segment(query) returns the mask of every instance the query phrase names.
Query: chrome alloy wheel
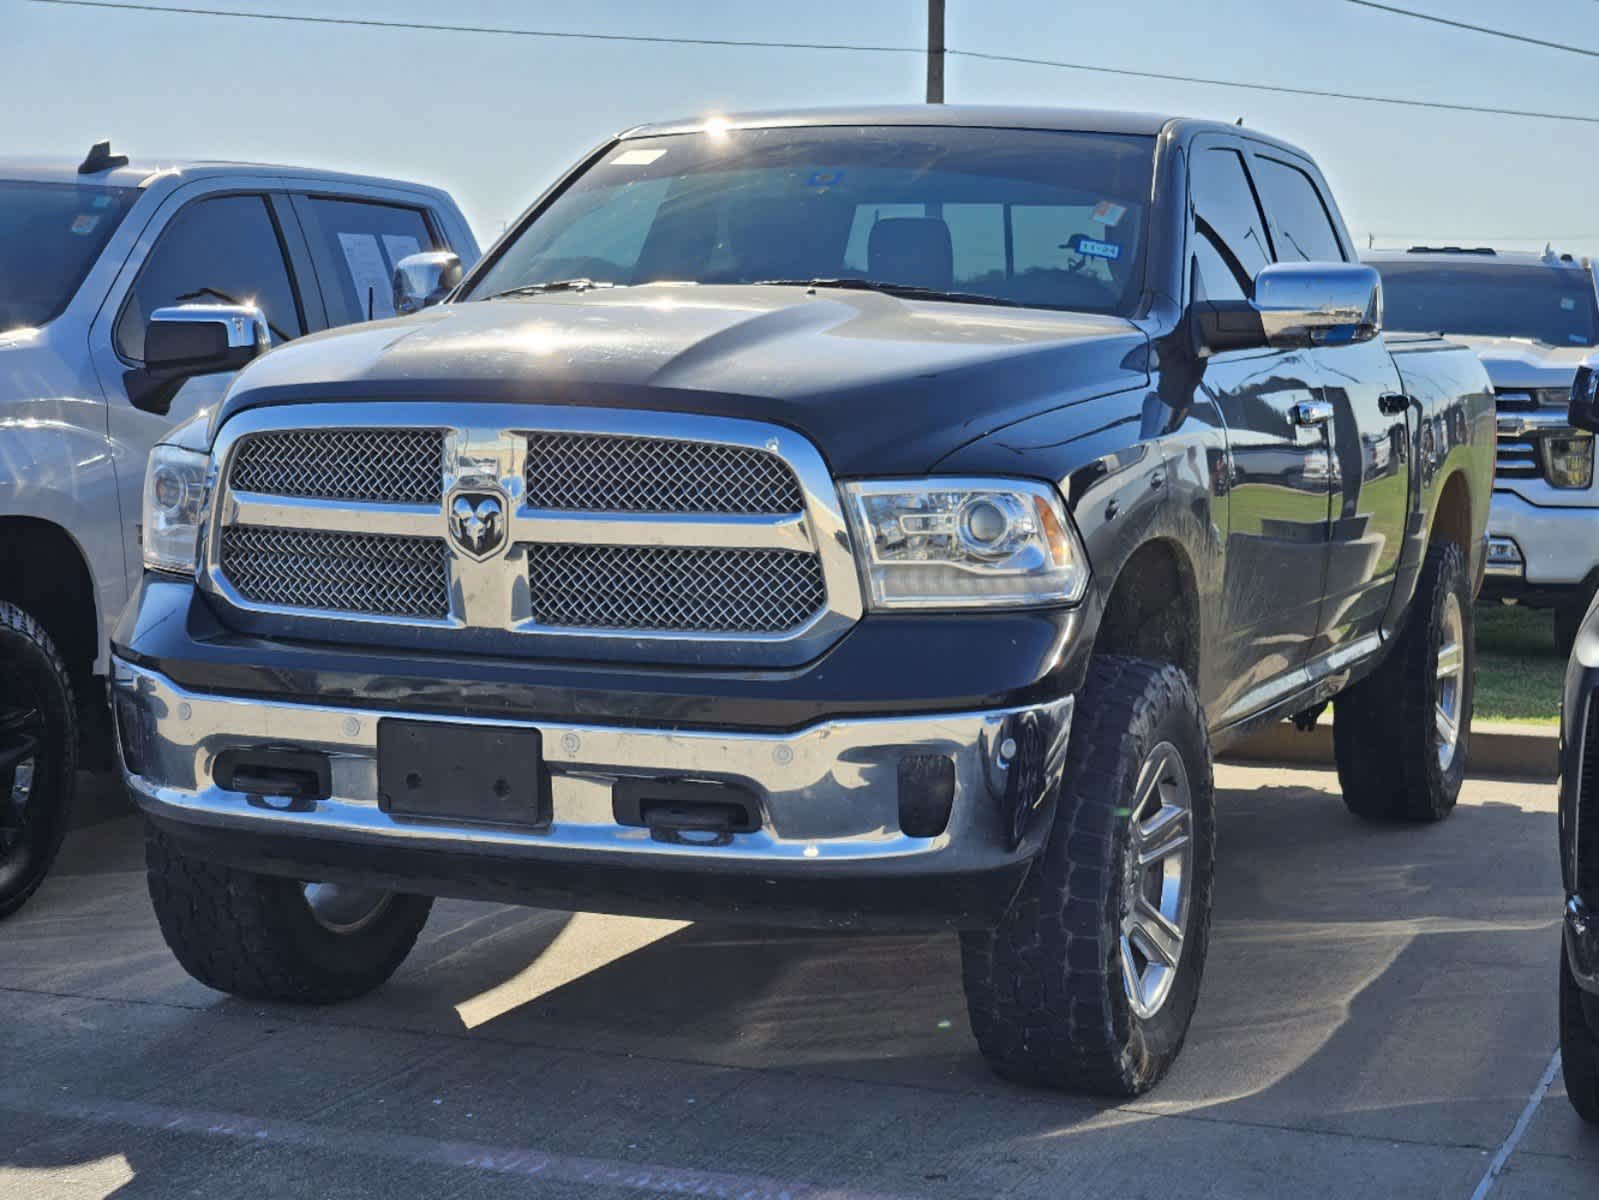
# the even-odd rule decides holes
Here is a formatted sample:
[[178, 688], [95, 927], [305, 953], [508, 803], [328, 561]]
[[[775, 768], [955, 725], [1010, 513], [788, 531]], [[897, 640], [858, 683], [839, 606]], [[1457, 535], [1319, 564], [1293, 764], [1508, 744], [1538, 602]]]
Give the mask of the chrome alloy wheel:
[[385, 911], [394, 896], [391, 891], [329, 883], [304, 883], [302, 889], [308, 908], [319, 925], [333, 933], [342, 934], [354, 933], [372, 923]]
[[1140, 769], [1130, 809], [1122, 885], [1120, 955], [1123, 985], [1133, 1014], [1147, 1020], [1159, 1012], [1170, 993], [1181, 959], [1188, 917], [1193, 866], [1193, 823], [1191, 782], [1181, 756], [1172, 744], [1164, 741], [1149, 751]]
[[1452, 592], [1446, 598], [1441, 627], [1436, 669], [1437, 680], [1435, 720], [1440, 768], [1446, 771], [1450, 768], [1458, 748], [1463, 711], [1466, 661], [1463, 611], [1458, 595]]

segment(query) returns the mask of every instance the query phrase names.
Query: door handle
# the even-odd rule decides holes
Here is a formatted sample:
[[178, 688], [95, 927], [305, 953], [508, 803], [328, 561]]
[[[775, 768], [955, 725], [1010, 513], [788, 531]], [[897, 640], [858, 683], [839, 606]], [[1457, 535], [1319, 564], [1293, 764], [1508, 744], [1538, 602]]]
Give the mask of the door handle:
[[1334, 410], [1333, 403], [1323, 400], [1295, 402], [1290, 411], [1292, 420], [1295, 425], [1305, 427], [1325, 425], [1334, 418]]
[[1385, 393], [1378, 398], [1378, 407], [1380, 412], [1385, 415], [1402, 415], [1409, 411], [1411, 401], [1407, 394], [1401, 393]]

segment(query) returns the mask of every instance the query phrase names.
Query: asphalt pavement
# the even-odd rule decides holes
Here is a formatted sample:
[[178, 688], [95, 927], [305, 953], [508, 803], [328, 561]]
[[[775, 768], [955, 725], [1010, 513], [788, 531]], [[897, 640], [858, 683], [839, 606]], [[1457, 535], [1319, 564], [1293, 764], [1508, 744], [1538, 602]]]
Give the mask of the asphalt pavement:
[[386, 988], [340, 1009], [262, 1007], [225, 998], [188, 979], [164, 949], [145, 895], [138, 819], [126, 816], [74, 832], [56, 873], [24, 913], [0, 926], [0, 1196], [63, 1200], [91, 1197], [655, 1197], [1186, 1197], [1585, 1198], [1599, 1188], [1599, 1140], [1568, 1109], [1554, 1055], [1559, 888], [1551, 785], [1473, 781], [1452, 819], [1432, 829], [1379, 829], [1348, 817], [1327, 771], [1221, 767], [1217, 920], [1199, 1011], [1184, 1054], [1165, 1084], [1133, 1104], [1111, 1105], [1007, 1086], [987, 1074], [966, 1026], [953, 937], [837, 937], [442, 902], [410, 961]]

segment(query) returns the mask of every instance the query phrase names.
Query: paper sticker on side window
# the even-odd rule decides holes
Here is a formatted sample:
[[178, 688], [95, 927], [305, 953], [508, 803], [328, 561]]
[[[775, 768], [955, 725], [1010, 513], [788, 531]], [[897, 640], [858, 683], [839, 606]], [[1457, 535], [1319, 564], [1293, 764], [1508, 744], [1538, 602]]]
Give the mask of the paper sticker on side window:
[[1082, 234], [1076, 234], [1067, 245], [1074, 252], [1083, 256], [1113, 261], [1119, 259], [1122, 248], [1117, 244], [1091, 239]]

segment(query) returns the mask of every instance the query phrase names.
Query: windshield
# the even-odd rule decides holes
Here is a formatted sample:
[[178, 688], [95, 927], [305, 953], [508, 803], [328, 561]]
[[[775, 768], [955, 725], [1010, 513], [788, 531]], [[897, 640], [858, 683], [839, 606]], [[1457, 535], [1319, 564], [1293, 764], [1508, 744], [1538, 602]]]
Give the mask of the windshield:
[[663, 281], [721, 284], [819, 280], [868, 281], [998, 303], [1121, 314], [1131, 313], [1140, 291], [1154, 139], [1106, 134], [954, 128], [853, 127], [708, 132], [623, 141], [573, 183], [505, 249], [472, 288], [471, 298], [481, 299], [511, 290], [578, 279], [621, 286]]
[[1376, 262], [1384, 283], [1384, 327], [1400, 331], [1439, 332], [1471, 336], [1524, 338], [1555, 346], [1593, 346], [1599, 343], [1599, 313], [1596, 309], [1595, 283], [1588, 269], [1494, 263]]
[[43, 325], [64, 310], [79, 284], [136, 197], [137, 190], [71, 183], [64, 184], [0, 180], [0, 331]]

